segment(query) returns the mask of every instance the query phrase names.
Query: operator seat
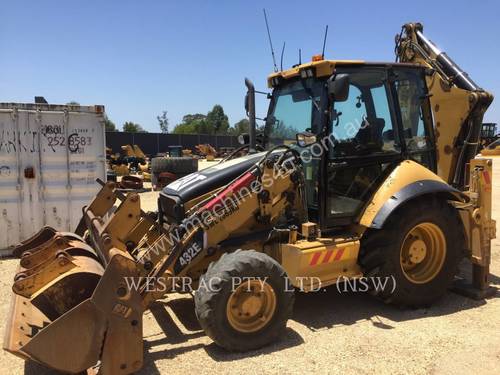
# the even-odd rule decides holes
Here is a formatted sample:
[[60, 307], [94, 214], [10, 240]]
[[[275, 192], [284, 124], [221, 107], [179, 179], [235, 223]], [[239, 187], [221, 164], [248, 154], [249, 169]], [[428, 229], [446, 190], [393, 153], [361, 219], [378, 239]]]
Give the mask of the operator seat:
[[382, 118], [370, 118], [372, 119], [365, 118], [355, 138], [362, 148], [371, 152], [376, 151], [381, 151], [384, 143], [382, 135], [383, 130], [385, 126], [385, 120]]

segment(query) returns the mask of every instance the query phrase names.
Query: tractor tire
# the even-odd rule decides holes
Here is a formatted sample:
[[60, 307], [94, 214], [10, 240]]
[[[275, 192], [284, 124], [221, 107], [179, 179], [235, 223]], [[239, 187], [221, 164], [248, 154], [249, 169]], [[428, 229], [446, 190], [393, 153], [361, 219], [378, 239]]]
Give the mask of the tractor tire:
[[[211, 263], [207, 271], [200, 280], [200, 286], [195, 294], [195, 312], [201, 326], [207, 335], [218, 345], [230, 351], [246, 351], [260, 348], [276, 340], [285, 329], [292, 312], [294, 299], [294, 291], [284, 270], [279, 263], [267, 255], [253, 250], [238, 250], [233, 253], [225, 253], [217, 262]], [[239, 280], [248, 280], [244, 278], [254, 279], [237, 284]]]
[[158, 175], [162, 172], [169, 172], [178, 175], [185, 175], [198, 171], [198, 160], [190, 157], [169, 157], [167, 158], [153, 158], [151, 161], [151, 173]]
[[124, 189], [128, 189], [139, 190], [143, 188], [143, 181], [142, 179], [135, 176], [129, 176], [123, 176], [120, 182], [119, 186]]
[[465, 254], [465, 241], [462, 223], [455, 208], [445, 201], [432, 198], [414, 200], [395, 211], [388, 219], [382, 229], [370, 229], [362, 240], [359, 258], [359, 262], [367, 278], [379, 278], [379, 280], [389, 280], [390, 287], [382, 288], [372, 288], [371, 293], [386, 302], [401, 306], [414, 308], [427, 307], [444, 295], [451, 284], [458, 269], [458, 265]]

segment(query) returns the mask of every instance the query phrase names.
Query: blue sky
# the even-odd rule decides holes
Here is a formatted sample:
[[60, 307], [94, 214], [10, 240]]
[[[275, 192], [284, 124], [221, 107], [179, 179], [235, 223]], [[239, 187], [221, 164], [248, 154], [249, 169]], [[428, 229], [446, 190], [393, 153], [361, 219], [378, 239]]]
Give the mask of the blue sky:
[[[266, 76], [273, 70], [262, 11], [263, 6], [267, 9], [274, 44], [278, 58], [282, 43], [286, 41], [284, 68], [298, 62], [298, 48], [302, 48], [303, 62], [321, 51], [324, 26], [329, 23], [329, 35], [326, 51], [326, 58], [393, 61], [394, 36], [406, 21], [423, 22], [426, 35], [445, 51], [481, 86], [500, 96], [500, 75], [498, 69], [500, 47], [497, 17], [500, 12], [500, 3], [494, 0], [472, 1], [330, 1], [305, 2], [301, 1], [130, 1], [10, 1], [0, 0], [3, 18], [0, 24], [0, 102], [32, 102], [35, 95], [43, 95], [51, 103], [65, 103], [72, 100], [85, 104], [104, 104], [109, 117], [121, 128], [124, 121], [136, 121], [149, 131], [159, 131], [156, 116], [166, 109], [172, 127], [187, 113], [206, 113], [215, 103], [223, 106], [232, 124], [244, 117], [243, 98], [246, 91], [243, 82], [245, 76], [254, 81], [257, 89], [266, 89]], [[500, 113], [499, 97], [486, 114], [486, 121], [498, 122]], [[267, 102], [262, 97], [258, 102], [257, 114], [264, 115]]]

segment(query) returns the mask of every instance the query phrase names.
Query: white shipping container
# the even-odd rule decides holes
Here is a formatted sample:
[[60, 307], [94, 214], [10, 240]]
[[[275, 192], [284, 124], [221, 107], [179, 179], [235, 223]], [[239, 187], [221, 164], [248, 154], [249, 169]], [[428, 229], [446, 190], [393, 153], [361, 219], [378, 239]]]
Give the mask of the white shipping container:
[[9, 255], [10, 249], [21, 241], [27, 239], [45, 225], [51, 226], [62, 231], [74, 231], [82, 214], [82, 207], [88, 203], [101, 187], [95, 181], [97, 177], [105, 181], [105, 139], [104, 106], [93, 106], [5, 103], [0, 103], [0, 255]]

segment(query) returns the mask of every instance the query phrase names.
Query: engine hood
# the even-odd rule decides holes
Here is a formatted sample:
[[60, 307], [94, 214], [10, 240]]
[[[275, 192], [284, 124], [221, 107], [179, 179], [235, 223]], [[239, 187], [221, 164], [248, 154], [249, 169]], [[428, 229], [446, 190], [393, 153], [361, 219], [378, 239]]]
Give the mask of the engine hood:
[[158, 205], [160, 220], [163, 222], [178, 223], [184, 219], [185, 213], [184, 204], [195, 198], [199, 197], [228, 183], [240, 175], [247, 170], [264, 156], [265, 152], [261, 152], [233, 159], [185, 176], [167, 185], [160, 193]]

